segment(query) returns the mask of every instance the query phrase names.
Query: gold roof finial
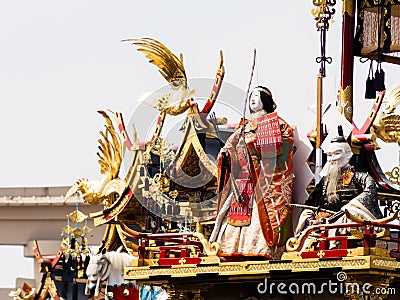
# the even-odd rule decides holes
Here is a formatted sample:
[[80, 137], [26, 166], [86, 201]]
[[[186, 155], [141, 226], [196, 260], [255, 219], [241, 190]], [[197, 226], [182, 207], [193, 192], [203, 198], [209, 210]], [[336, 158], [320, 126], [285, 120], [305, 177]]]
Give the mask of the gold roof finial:
[[327, 21], [331, 20], [335, 12], [334, 5], [336, 4], [336, 0], [313, 0], [313, 5], [317, 7], [312, 9], [311, 12], [314, 17], [316, 21], [316, 27], [319, 29], [323, 27], [326, 29], [329, 29], [329, 22]]

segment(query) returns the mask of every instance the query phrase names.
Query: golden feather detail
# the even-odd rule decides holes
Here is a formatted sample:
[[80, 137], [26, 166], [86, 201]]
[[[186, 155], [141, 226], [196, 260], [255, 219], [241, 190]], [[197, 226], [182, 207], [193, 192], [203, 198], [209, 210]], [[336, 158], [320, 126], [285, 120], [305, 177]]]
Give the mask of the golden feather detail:
[[80, 195], [84, 201], [94, 205], [99, 204], [105, 201], [105, 205], [108, 206], [114, 201], [116, 197], [122, 193], [126, 186], [126, 182], [118, 177], [125, 149], [122, 139], [116, 131], [110, 118], [105, 111], [98, 111], [104, 118], [106, 122], [105, 130], [100, 132], [101, 138], [98, 139], [99, 146], [98, 147], [99, 151], [96, 153], [99, 159], [100, 171], [103, 176], [100, 180], [95, 180], [81, 179], [77, 180], [67, 193], [64, 201], [76, 194]]
[[101, 174], [110, 174], [112, 179], [117, 177], [119, 173], [120, 168], [123, 157], [124, 148], [121, 140], [115, 129], [109, 116], [103, 111], [98, 111], [105, 119], [107, 124], [105, 126], [105, 132], [101, 131], [100, 134], [103, 139], [98, 139], [99, 144], [98, 149], [101, 151], [96, 153], [99, 158], [98, 162], [100, 166], [101, 170]]
[[187, 88], [187, 80], [185, 70], [184, 68], [182, 55], [180, 55], [181, 59], [174, 55], [165, 45], [158, 41], [150, 38], [143, 38], [141, 39], [127, 39], [122, 41], [127, 41], [131, 42], [139, 48], [137, 50], [145, 54], [151, 64], [155, 65], [158, 69], [161, 74], [167, 81], [173, 89]]

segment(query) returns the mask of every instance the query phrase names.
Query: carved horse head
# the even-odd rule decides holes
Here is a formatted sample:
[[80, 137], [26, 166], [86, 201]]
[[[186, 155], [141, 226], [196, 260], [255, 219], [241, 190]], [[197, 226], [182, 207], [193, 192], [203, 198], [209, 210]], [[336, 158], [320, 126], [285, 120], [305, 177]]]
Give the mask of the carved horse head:
[[108, 261], [103, 253], [101, 254], [91, 256], [86, 272], [88, 278], [85, 290], [85, 295], [89, 295], [91, 290], [96, 287], [94, 294], [94, 296], [98, 296], [101, 284], [101, 282], [107, 280], [110, 274], [111, 269]]
[[132, 265], [134, 260], [138, 258], [124, 252], [120, 252], [121, 248], [116, 251], [112, 251], [108, 252], [103, 251], [101, 254], [91, 256], [87, 269], [86, 273], [88, 277], [86, 292], [88, 294], [94, 287], [96, 284], [95, 296], [97, 296], [99, 292], [101, 282], [107, 280], [107, 284], [112, 286], [116, 285], [120, 285], [124, 283], [129, 283], [128, 281], [124, 280], [123, 276], [124, 268]]

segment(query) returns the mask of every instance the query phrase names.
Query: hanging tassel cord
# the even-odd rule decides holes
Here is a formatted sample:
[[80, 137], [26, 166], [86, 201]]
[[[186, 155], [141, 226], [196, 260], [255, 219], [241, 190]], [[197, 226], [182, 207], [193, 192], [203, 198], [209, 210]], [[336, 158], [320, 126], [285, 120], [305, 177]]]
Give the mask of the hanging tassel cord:
[[316, 58], [316, 62], [320, 64], [320, 68], [319, 72], [324, 78], [326, 75], [326, 63], [331, 64], [332, 62], [332, 57], [327, 57], [326, 54], [326, 34], [328, 30], [329, 26], [328, 25], [328, 20], [327, 18], [323, 18], [323, 22], [320, 24], [322, 24], [318, 29], [319, 32], [320, 30], [320, 48], [321, 56], [320, 56]]
[[375, 74], [375, 91], [381, 91], [385, 90], [385, 83], [384, 85], [385, 78], [385, 74], [382, 68], [381, 64], [383, 60], [383, 50], [381, 46], [381, 41], [382, 21], [384, 21], [384, 19], [382, 15], [383, 11], [383, 1], [380, 1], [380, 5], [378, 7], [378, 27], [379, 25], [378, 32], [378, 46], [377, 50], [378, 54], [377, 63], [378, 61], [377, 68]]
[[[377, 49], [374, 50], [368, 53], [366, 59], [360, 58], [360, 62], [364, 63], [370, 60], [370, 66], [367, 80], [366, 81], [366, 86], [365, 99], [376, 99], [376, 92], [385, 90], [385, 73], [382, 68], [382, 63], [384, 59], [383, 54], [383, 49], [381, 46], [381, 40], [382, 22], [384, 21], [382, 16], [383, 8], [383, 2], [380, 2], [380, 5], [378, 6], [377, 19], [378, 19], [377, 24], [378, 28], [377, 29], [378, 34], [377, 41]], [[377, 53], [377, 65], [375, 73], [375, 77], [373, 71], [373, 60], [371, 57]]]

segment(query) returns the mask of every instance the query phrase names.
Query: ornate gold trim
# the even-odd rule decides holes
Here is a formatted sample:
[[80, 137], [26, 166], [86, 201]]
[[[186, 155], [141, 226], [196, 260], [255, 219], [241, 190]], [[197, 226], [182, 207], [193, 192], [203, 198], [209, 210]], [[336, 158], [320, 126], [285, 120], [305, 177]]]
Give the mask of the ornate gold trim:
[[383, 259], [379, 257], [373, 256], [371, 256], [371, 268], [376, 268], [388, 270], [395, 271], [400, 268], [400, 262], [394, 259], [390, 260], [386, 259]]
[[362, 9], [366, 7], [371, 7], [371, 6], [368, 2], [367, 0], [363, 0], [363, 1], [360, 6], [361, 10]]
[[354, 0], [343, 0], [342, 7], [342, 17], [347, 12], [348, 15], [353, 18], [355, 15], [355, 5]]
[[217, 167], [209, 158], [205, 152], [198, 138], [193, 118], [188, 117], [187, 122], [187, 127], [186, 134], [184, 138], [185, 142], [178, 151], [178, 157], [176, 163], [176, 168], [178, 169], [182, 166], [187, 156], [191, 145], [194, 149], [201, 162], [208, 172], [217, 178], [218, 172]]
[[400, 171], [400, 167], [396, 166], [390, 171], [385, 172], [386, 177], [388, 177], [389, 181], [395, 184], [400, 185], [400, 175], [399, 177]]
[[311, 10], [312, 15], [313, 15], [316, 22], [316, 26], [317, 28], [321, 28], [322, 26], [326, 26], [327, 30], [329, 27], [329, 23], [325, 22], [331, 20], [335, 12], [334, 6], [337, 2], [334, 0], [313, 0], [313, 5], [316, 7]]
[[49, 273], [45, 274], [47, 275], [42, 275], [47, 277], [46, 278], [42, 289], [40, 286], [39, 290], [41, 290], [39, 297], [42, 299], [47, 299], [48, 294], [49, 295], [53, 298], [52, 299], [58, 298], [61, 299], [58, 297], [57, 288]]
[[[283, 271], [285, 270], [293, 272], [318, 271], [322, 268], [335, 268], [339, 267], [345, 270], [364, 269], [366, 270], [371, 268], [371, 256], [360, 256], [358, 257], [347, 257], [340, 260], [330, 260], [308, 259], [293, 261], [283, 261], [271, 263], [268, 261], [257, 262], [257, 261], [226, 263], [220, 263], [217, 265], [183, 265], [160, 268], [140, 267], [129, 267], [124, 269], [124, 278], [130, 280], [148, 280], [151, 276], [164, 275], [175, 277], [192, 277], [197, 276], [202, 273], [218, 273], [218, 275], [231, 276], [233, 280], [235, 275], [240, 277], [257, 275], [264, 276], [272, 271]], [[374, 268], [381, 268], [380, 265], [387, 267], [388, 263], [392, 269], [396, 267], [396, 263], [400, 266], [400, 262], [392, 261], [387, 262], [383, 259], [377, 259]]]
[[119, 237], [124, 247], [128, 252], [129, 254], [133, 256], [137, 256], [137, 252], [133, 252], [138, 250], [138, 246], [135, 244], [131, 242], [127, 241], [127, 237], [133, 237], [132, 235], [125, 231], [123, 229], [120, 224], [116, 224], [116, 229]]
[[353, 87], [349, 84], [344, 90], [340, 87], [339, 96], [339, 103], [338, 107], [341, 114], [344, 114], [347, 120], [352, 121], [353, 109]]
[[202, 244], [205, 252], [208, 256], [215, 256], [221, 253], [222, 249], [220, 244], [216, 242], [214, 242], [210, 243], [205, 237], [202, 233], [196, 232], [194, 234], [195, 237], [199, 239], [199, 240]]
[[150, 266], [140, 267], [129, 267], [124, 269], [124, 278], [130, 280], [136, 280], [142, 282], [154, 281], [154, 276], [171, 276], [171, 279], [163, 279], [169, 281], [174, 278], [195, 277], [203, 273], [214, 273], [220, 276], [229, 276], [229, 280], [234, 280], [239, 277], [244, 281], [246, 277], [253, 278], [258, 276], [263, 277], [267, 276], [274, 271], [307, 272], [313, 271], [317, 272], [322, 269], [329, 268], [340, 268], [347, 273], [354, 271], [365, 274], [371, 274], [371, 272], [382, 272], [394, 277], [400, 277], [400, 275], [397, 271], [400, 267], [400, 262], [390, 258], [385, 259], [381, 257], [370, 255], [372, 256], [345, 257], [341, 260], [329, 260], [311, 259], [279, 261], [272, 263], [268, 261], [256, 262], [258, 261], [196, 265], [177, 265], [165, 267], [151, 268]]

